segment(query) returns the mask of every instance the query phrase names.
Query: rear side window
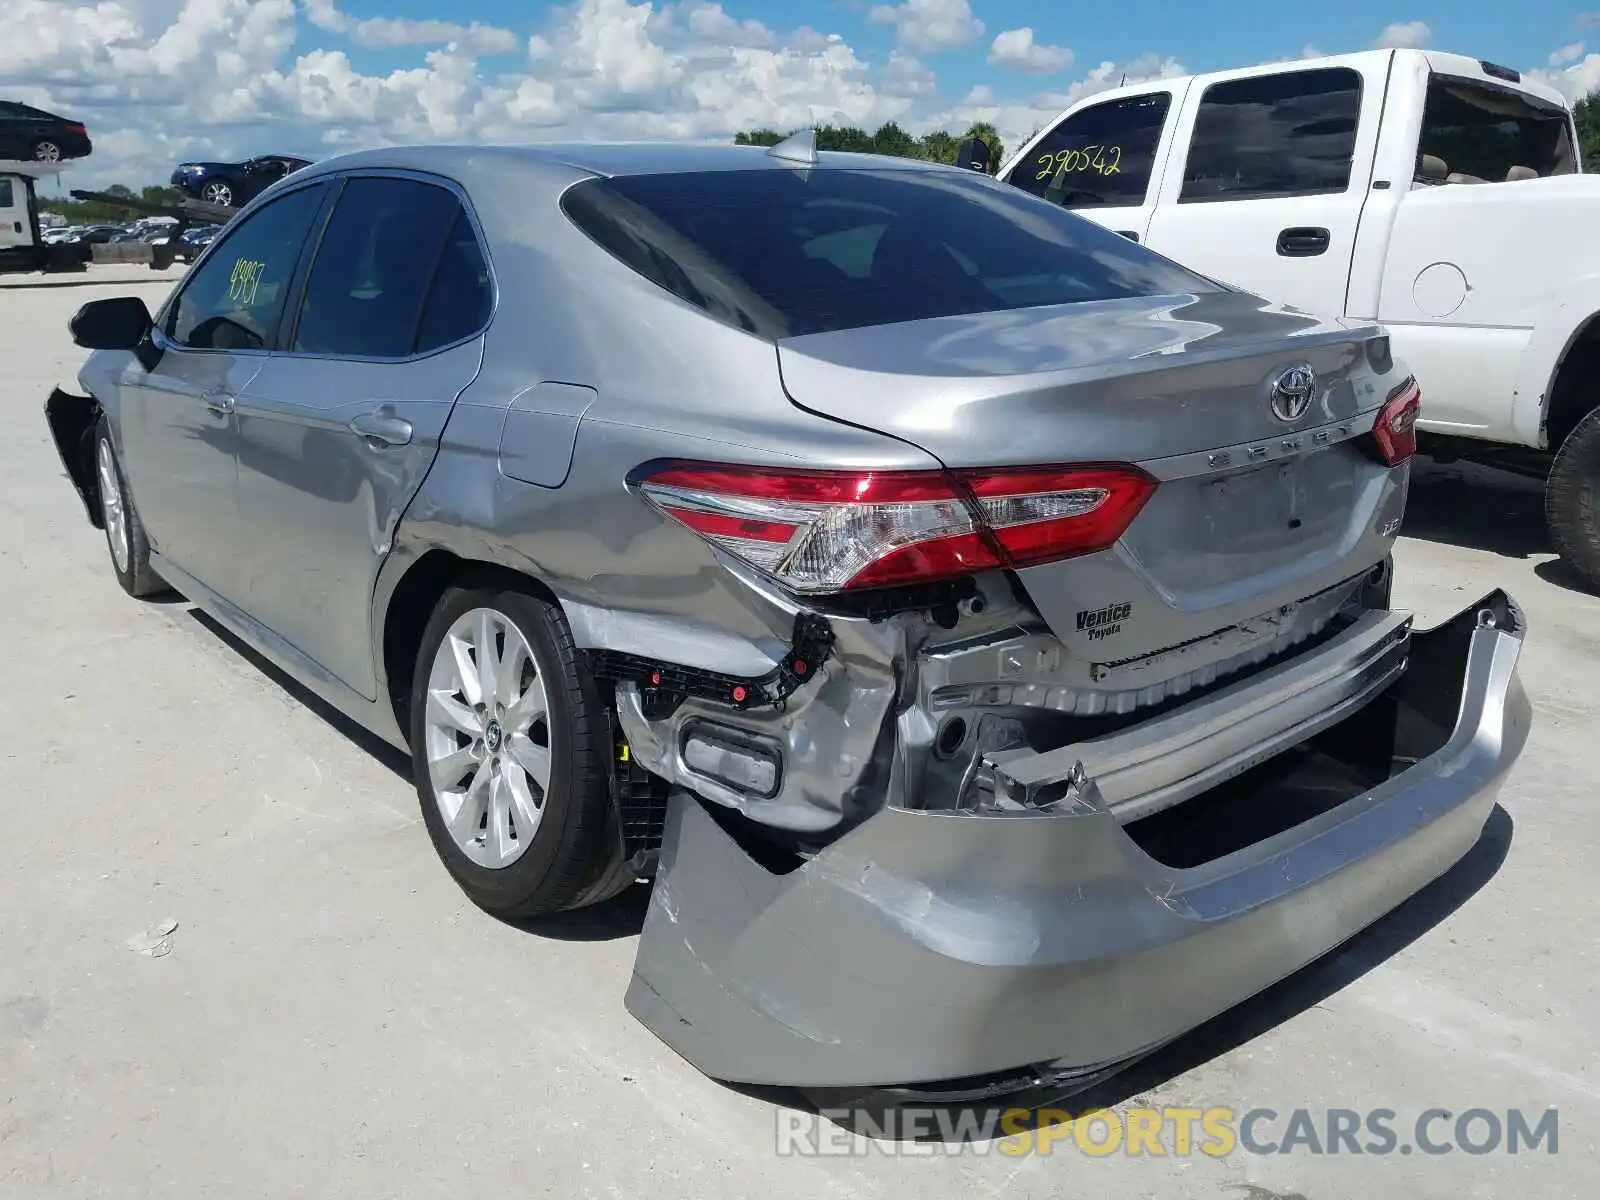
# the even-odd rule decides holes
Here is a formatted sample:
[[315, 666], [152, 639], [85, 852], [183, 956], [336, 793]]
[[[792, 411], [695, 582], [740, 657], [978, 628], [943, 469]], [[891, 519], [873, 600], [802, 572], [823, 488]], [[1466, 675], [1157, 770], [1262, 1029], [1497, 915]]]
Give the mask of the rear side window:
[[257, 350], [269, 347], [275, 339], [297, 263], [326, 195], [326, 184], [295, 190], [261, 208], [236, 225], [230, 225], [220, 245], [184, 282], [171, 309], [167, 332], [178, 344], [197, 349]]
[[636, 272], [723, 322], [771, 339], [962, 314], [1118, 298], [1216, 291], [1218, 286], [1092, 223], [1001, 183], [963, 171], [892, 169], [799, 171], [778, 168], [631, 176], [585, 181], [566, 190], [561, 206], [578, 227]]
[[1326, 68], [1250, 77], [1213, 84], [1205, 90], [1197, 112], [1179, 202], [1252, 199], [1343, 193], [1350, 183], [1361, 100], [1361, 75], [1351, 68]]
[[486, 325], [491, 314], [493, 294], [488, 266], [472, 224], [462, 210], [458, 215], [437, 266], [423, 311], [414, 352], [426, 353], [473, 335]]
[[446, 188], [409, 179], [375, 177], [350, 179], [340, 194], [311, 268], [290, 350], [343, 357], [401, 358], [411, 355], [434, 272], [462, 210], [456, 195]]
[[1536, 103], [1527, 97], [1493, 88], [1436, 76], [1429, 83], [1419, 147], [1418, 176], [1425, 182], [1475, 183], [1510, 181], [1574, 173], [1577, 165], [1565, 110], [1557, 106]]
[[1103, 102], [1073, 113], [1049, 132], [1026, 158], [1014, 168], [1008, 182], [1024, 190], [1072, 207], [1092, 205], [1139, 205], [1144, 202], [1153, 172], [1156, 152], [1171, 103], [1171, 94], [1164, 91]]
[[12, 179], [0, 179], [0, 208], [8, 209], [15, 206], [15, 197]]

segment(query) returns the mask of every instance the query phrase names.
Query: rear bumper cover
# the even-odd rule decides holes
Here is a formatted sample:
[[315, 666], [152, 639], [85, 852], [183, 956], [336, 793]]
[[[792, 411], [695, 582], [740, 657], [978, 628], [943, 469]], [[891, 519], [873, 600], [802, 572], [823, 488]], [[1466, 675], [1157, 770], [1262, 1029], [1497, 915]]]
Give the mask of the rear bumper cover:
[[1027, 1069], [1066, 1076], [1136, 1057], [1228, 1009], [1333, 949], [1447, 871], [1479, 838], [1504, 775], [1526, 745], [1532, 710], [1516, 676], [1524, 619], [1512, 600], [1497, 591], [1440, 626], [1410, 636], [1409, 665], [1361, 712], [1394, 765], [1384, 780], [1294, 827], [1189, 869], [1166, 866], [1142, 850], [1117, 815], [1091, 795], [1049, 812], [950, 813], [884, 809], [793, 870], [777, 874], [758, 864], [690, 796], [675, 795], [626, 1005], [637, 1018], [704, 1073], [732, 1082], [827, 1088], [929, 1084]]

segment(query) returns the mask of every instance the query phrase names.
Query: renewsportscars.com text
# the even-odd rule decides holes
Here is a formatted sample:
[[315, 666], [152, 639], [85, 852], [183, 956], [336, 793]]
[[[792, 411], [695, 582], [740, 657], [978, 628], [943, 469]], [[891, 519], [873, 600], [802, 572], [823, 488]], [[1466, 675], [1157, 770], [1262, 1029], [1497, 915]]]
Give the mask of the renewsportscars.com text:
[[776, 1113], [776, 1152], [781, 1156], [990, 1154], [1017, 1156], [1063, 1152], [1095, 1157], [1226, 1157], [1236, 1155], [1441, 1155], [1558, 1154], [1559, 1110], [1432, 1107], [1404, 1116], [1388, 1108], [1290, 1109], [1168, 1106], [1073, 1113], [1060, 1109], [966, 1109], [906, 1107], [887, 1111], [824, 1109], [816, 1113], [787, 1110]]

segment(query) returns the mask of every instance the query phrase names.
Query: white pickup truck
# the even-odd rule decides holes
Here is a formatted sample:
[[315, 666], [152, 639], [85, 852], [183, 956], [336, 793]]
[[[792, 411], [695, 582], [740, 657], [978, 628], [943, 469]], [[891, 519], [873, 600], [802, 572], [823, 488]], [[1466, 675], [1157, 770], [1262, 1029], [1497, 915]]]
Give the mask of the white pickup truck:
[[1423, 386], [1422, 448], [1436, 459], [1475, 458], [1544, 477], [1546, 516], [1555, 548], [1590, 584], [1600, 589], [1600, 194], [1600, 178], [1583, 175], [1571, 111], [1558, 93], [1505, 67], [1459, 55], [1415, 50], [1382, 50], [1147, 82], [1093, 95], [1072, 106], [999, 168], [999, 178], [1056, 202], [1211, 277], [1306, 311], [1380, 321]]

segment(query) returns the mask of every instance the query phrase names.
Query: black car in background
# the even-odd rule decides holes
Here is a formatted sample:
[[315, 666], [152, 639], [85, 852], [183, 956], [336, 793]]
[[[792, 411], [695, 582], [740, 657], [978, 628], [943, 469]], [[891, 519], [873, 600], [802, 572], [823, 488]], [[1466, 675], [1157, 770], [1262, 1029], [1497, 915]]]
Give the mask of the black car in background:
[[239, 207], [283, 177], [310, 164], [310, 160], [284, 155], [266, 155], [239, 162], [187, 162], [179, 164], [170, 179], [170, 185], [189, 197], [225, 207]]
[[92, 153], [92, 144], [84, 124], [20, 103], [0, 100], [0, 160], [26, 160], [52, 162], [85, 157]]

